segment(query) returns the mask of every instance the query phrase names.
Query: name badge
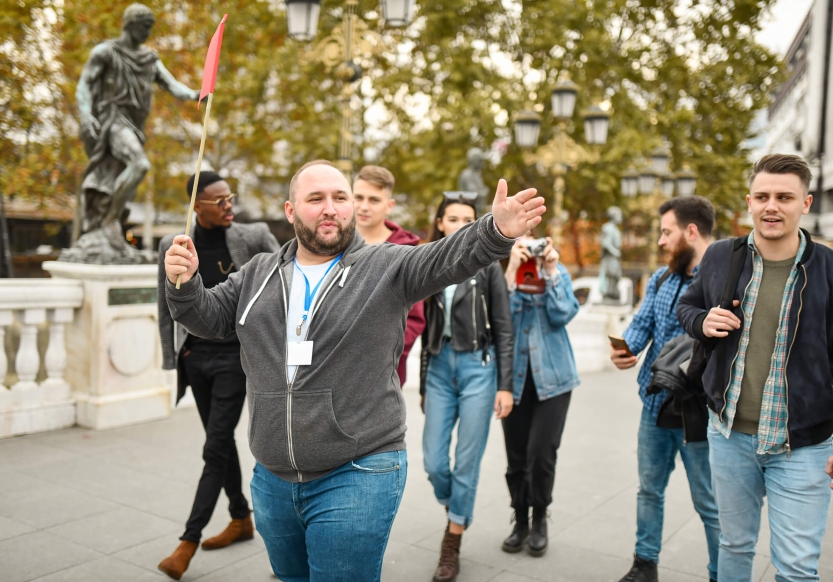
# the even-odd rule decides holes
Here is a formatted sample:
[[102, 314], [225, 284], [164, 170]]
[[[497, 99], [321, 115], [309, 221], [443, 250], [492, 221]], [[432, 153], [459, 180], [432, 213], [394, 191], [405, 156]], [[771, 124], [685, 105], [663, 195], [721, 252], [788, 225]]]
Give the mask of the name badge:
[[306, 366], [311, 365], [313, 350], [313, 341], [304, 341], [300, 342], [288, 342], [287, 346], [288, 346], [287, 364], [291, 366]]

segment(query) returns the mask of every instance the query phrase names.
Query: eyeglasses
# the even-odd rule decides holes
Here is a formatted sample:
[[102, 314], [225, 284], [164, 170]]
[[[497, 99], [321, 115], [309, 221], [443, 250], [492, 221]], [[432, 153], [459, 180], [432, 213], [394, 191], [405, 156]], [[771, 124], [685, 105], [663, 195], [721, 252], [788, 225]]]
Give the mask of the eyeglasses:
[[462, 200], [470, 202], [475, 202], [479, 196], [477, 192], [463, 191], [447, 191], [443, 193], [444, 198], [451, 201], [457, 201]]
[[236, 192], [231, 194], [214, 200], [200, 200], [201, 204], [219, 205], [221, 204], [228, 203], [233, 205], [233, 202], [236, 197]]

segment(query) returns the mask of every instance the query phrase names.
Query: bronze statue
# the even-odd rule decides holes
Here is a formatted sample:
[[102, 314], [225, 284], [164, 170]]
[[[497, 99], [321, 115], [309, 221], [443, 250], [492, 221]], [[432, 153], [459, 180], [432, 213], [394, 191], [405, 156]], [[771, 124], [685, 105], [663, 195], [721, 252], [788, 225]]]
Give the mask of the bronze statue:
[[478, 198], [476, 204], [478, 215], [482, 215], [487, 207], [487, 197], [490, 192], [490, 188], [486, 186], [482, 178], [481, 173], [486, 157], [483, 151], [480, 148], [474, 147], [468, 150], [467, 155], [468, 164], [467, 168], [462, 171], [458, 179], [458, 190], [466, 192], [478, 192]]
[[118, 38], [104, 41], [93, 48], [77, 86], [76, 97], [80, 114], [81, 136], [89, 161], [85, 170], [82, 188], [83, 234], [73, 248], [63, 251], [60, 260], [96, 264], [126, 264], [143, 262], [141, 254], [128, 244], [122, 235], [121, 225], [127, 214], [126, 204], [135, 198], [136, 189], [151, 167], [144, 150], [146, 120], [151, 108], [154, 81], [180, 100], [197, 100], [200, 93], [178, 82], [162, 63], [156, 52], [142, 45], [147, 39], [155, 22], [154, 15], [148, 7], [134, 2], [124, 11], [122, 33]]
[[622, 276], [621, 255], [621, 234], [619, 226], [623, 220], [622, 210], [614, 205], [607, 209], [608, 222], [603, 225], [601, 235], [601, 245], [602, 255], [600, 269], [600, 291], [603, 297], [603, 303], [619, 305], [621, 301], [618, 283]]

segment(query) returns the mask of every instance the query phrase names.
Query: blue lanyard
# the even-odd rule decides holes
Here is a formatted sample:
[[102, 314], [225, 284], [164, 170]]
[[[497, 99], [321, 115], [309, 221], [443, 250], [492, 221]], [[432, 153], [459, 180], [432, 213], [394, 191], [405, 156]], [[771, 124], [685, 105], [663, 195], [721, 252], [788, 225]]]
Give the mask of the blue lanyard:
[[324, 274], [318, 282], [314, 289], [310, 290], [310, 284], [308, 279], [301, 269], [296, 257], [294, 260], [295, 266], [305, 279], [305, 290], [304, 311], [300, 321], [296, 327], [296, 335], [300, 336], [303, 324], [307, 321], [312, 302], [321, 284], [326, 278], [332, 268], [339, 262], [342, 257], [343, 253], [340, 253], [333, 261]]

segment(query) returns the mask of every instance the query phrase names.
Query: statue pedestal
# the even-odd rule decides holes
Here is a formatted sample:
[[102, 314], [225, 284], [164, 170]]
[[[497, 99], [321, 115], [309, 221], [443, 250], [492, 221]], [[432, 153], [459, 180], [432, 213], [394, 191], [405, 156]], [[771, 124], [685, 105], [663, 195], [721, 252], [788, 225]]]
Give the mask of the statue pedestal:
[[55, 278], [80, 280], [83, 285], [83, 305], [67, 331], [67, 365], [65, 378], [72, 387], [77, 404], [77, 424], [88, 428], [105, 429], [169, 417], [171, 409], [170, 388], [161, 366], [161, 349], [158, 330], [156, 297], [157, 265], [97, 265], [51, 261], [43, 263], [43, 268]]

